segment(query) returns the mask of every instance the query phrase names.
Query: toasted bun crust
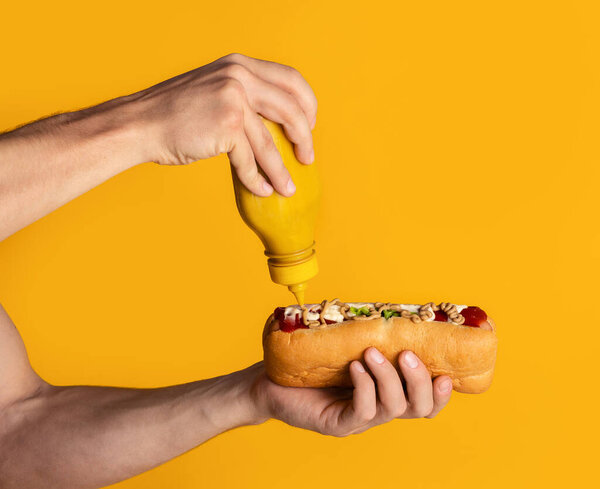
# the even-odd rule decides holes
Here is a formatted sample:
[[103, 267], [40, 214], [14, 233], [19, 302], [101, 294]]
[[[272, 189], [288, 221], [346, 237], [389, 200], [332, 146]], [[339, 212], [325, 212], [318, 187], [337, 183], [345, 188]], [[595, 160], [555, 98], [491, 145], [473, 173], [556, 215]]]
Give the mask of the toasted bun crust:
[[432, 376], [448, 375], [452, 379], [454, 390], [465, 393], [481, 393], [488, 389], [492, 381], [497, 349], [497, 338], [494, 331], [437, 321], [416, 323], [407, 318], [395, 317], [389, 319], [379, 318], [371, 320], [351, 320], [314, 329], [299, 329], [291, 333], [280, 331], [278, 321], [271, 315], [267, 321], [263, 336], [264, 357], [267, 376], [276, 383], [284, 386], [309, 387], [352, 386], [348, 365], [354, 360], [361, 360], [366, 349], [371, 346], [381, 351], [392, 364], [397, 366], [398, 355], [405, 350], [411, 350], [423, 361]]

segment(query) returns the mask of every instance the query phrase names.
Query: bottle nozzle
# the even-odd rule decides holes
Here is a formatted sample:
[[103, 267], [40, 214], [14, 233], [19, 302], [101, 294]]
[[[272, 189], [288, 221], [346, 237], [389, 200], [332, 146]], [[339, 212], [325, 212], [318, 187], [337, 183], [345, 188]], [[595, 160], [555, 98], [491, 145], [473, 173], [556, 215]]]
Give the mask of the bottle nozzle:
[[292, 292], [295, 297], [298, 304], [299, 305], [304, 305], [304, 300], [305, 290], [308, 284], [304, 283], [299, 283], [301, 284], [296, 284], [288, 286], [288, 289]]

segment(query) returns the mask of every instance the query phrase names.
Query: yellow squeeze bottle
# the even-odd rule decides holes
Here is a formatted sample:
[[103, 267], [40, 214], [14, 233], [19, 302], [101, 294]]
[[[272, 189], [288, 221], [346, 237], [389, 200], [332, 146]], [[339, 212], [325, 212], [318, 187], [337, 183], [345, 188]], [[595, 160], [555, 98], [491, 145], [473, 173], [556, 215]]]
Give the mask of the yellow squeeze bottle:
[[288, 287], [300, 305], [304, 304], [304, 297], [307, 281], [317, 275], [318, 269], [315, 251], [314, 230], [318, 210], [320, 190], [317, 169], [314, 163], [310, 165], [304, 165], [297, 160], [292, 144], [285, 135], [280, 125], [265, 119], [264, 123], [269, 130], [296, 187], [296, 193], [290, 197], [284, 197], [274, 191], [269, 197], [258, 197], [245, 188], [233, 170], [233, 181], [237, 207], [243, 220], [260, 238], [265, 248], [265, 254], [268, 258], [267, 263], [272, 281]]

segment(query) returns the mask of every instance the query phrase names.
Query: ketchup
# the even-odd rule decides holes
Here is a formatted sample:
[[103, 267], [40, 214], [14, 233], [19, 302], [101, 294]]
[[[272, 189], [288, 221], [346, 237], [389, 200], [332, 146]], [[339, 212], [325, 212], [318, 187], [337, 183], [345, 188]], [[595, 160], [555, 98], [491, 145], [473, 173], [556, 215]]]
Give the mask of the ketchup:
[[435, 316], [434, 320], [436, 321], [443, 322], [447, 322], [448, 318], [447, 314], [443, 311], [441, 310], [437, 310], [439, 311], [435, 311]]
[[277, 307], [274, 312], [274, 316], [279, 322], [280, 330], [284, 332], [292, 332], [298, 329], [308, 329], [308, 327], [303, 324], [300, 313], [293, 316], [285, 316], [285, 308], [281, 307]]
[[467, 326], [476, 327], [481, 327], [481, 325], [487, 321], [487, 315], [481, 308], [474, 306], [469, 306], [461, 311], [461, 315], [466, 319], [463, 325]]

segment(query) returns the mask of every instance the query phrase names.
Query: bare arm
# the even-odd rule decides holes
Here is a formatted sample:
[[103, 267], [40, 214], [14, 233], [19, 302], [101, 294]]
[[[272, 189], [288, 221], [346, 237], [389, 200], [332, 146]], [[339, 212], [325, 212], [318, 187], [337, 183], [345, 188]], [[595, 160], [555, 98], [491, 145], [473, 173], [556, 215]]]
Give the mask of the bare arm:
[[[294, 142], [298, 158], [308, 165], [313, 159], [311, 130], [316, 120], [316, 99], [309, 85], [297, 71], [287, 66], [234, 54], [134, 94], [118, 98], [84, 110], [62, 114], [41, 120], [0, 136], [0, 240], [124, 170], [144, 162], [153, 161], [163, 164], [184, 164], [226, 153], [243, 183], [257, 195], [269, 195], [274, 189], [286, 196], [294, 194], [294, 186], [269, 133], [260, 119], [260, 115], [282, 124], [290, 140]], [[257, 171], [257, 161], [268, 178], [269, 182]]]
[[251, 401], [250, 390], [258, 374], [258, 366], [223, 377], [158, 389], [131, 389], [83, 386], [58, 387], [47, 384], [30, 367], [22, 341], [6, 312], [0, 306], [0, 488], [93, 488], [107, 485], [145, 471], [191, 449], [217, 434], [238, 426], [258, 423], [267, 419]]
[[28, 125], [0, 136], [0, 240], [117, 174], [138, 163], [143, 163], [138, 126], [134, 122], [133, 106], [127, 104], [127, 99], [112, 101], [96, 107], [77, 112], [57, 115]]
[[260, 363], [241, 371], [217, 378], [157, 389], [134, 389], [82, 386], [57, 387], [44, 382], [31, 368], [21, 338], [9, 317], [0, 305], [0, 486], [4, 489], [54, 488], [69, 489], [101, 487], [143, 472], [187, 451], [222, 432], [239, 426], [260, 423], [270, 418], [279, 419], [291, 425], [335, 436], [346, 436], [397, 418], [434, 417], [450, 399], [451, 381], [443, 376], [432, 381], [424, 365], [407, 351], [398, 361], [406, 384], [406, 395], [396, 369], [373, 349], [366, 350], [364, 364], [355, 361], [350, 368], [355, 389], [314, 389], [281, 387], [268, 380]]

